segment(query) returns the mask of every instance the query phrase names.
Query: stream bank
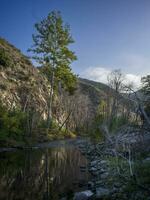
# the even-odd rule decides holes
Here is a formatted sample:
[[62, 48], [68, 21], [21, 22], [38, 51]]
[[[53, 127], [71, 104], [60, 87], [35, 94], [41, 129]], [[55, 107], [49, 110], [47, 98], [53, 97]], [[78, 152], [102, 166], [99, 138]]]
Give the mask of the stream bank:
[[119, 131], [119, 134], [110, 137], [104, 142], [95, 143], [88, 141], [80, 142], [79, 140], [76, 144], [82, 153], [89, 161], [87, 169], [92, 175], [92, 180], [88, 184], [88, 191], [84, 191], [76, 195], [75, 200], [87, 199], [91, 199], [126, 200], [149, 200], [150, 198], [150, 149], [150, 132], [137, 129], [130, 127]]

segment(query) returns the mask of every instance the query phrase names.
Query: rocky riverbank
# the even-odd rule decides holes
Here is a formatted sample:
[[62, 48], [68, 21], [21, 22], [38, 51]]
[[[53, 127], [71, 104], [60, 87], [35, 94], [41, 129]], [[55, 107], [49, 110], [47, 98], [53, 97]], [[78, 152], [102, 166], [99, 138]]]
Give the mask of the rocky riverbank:
[[87, 169], [92, 175], [92, 180], [88, 184], [88, 190], [76, 193], [74, 198], [75, 200], [90, 199], [99, 199], [124, 200], [128, 199], [133, 200], [150, 200], [150, 179], [149, 181], [150, 173], [150, 149], [149, 145], [150, 139], [150, 135], [149, 131], [144, 131], [140, 129], [128, 128], [120, 131], [118, 135], [112, 136], [108, 138], [103, 142], [95, 143], [88, 140], [86, 141], [77, 141], [76, 145], [89, 161], [88, 166], [80, 166], [81, 170], [84, 173]]

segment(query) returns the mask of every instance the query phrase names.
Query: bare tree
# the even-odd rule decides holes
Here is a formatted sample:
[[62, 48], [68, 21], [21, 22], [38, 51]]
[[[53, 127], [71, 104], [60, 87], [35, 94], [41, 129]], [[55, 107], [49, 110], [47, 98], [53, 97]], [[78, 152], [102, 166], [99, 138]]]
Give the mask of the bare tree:
[[109, 74], [107, 78], [108, 80], [108, 84], [110, 88], [111, 92], [108, 93], [112, 95], [107, 98], [111, 98], [111, 100], [106, 101], [110, 104], [108, 106], [110, 110], [110, 115], [108, 121], [108, 126], [110, 126], [110, 124], [113, 118], [117, 117], [119, 108], [119, 101], [121, 97], [120, 93], [122, 92], [123, 88], [123, 84], [125, 77], [121, 71], [122, 70], [115, 70], [113, 71]]
[[141, 96], [129, 85], [124, 87], [128, 92], [129, 94], [129, 91], [131, 95], [132, 93], [132, 98], [130, 94], [130, 96], [128, 96], [129, 100], [133, 102], [134, 104], [135, 106], [136, 104], [137, 115], [140, 115], [141, 120], [143, 120], [144, 119], [148, 125], [150, 125], [150, 121], [149, 117], [146, 112], [144, 106], [145, 99], [146, 97], [142, 95]]

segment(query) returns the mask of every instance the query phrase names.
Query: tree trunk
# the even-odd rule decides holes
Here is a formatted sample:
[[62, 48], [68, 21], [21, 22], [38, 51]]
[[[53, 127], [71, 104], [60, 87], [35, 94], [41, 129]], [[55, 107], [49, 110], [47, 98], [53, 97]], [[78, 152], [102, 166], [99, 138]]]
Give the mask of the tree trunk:
[[49, 96], [48, 105], [48, 109], [47, 124], [47, 128], [48, 130], [51, 126], [52, 122], [52, 103], [53, 95], [54, 81], [54, 69], [52, 72], [51, 82], [50, 80], [51, 86], [50, 93]]

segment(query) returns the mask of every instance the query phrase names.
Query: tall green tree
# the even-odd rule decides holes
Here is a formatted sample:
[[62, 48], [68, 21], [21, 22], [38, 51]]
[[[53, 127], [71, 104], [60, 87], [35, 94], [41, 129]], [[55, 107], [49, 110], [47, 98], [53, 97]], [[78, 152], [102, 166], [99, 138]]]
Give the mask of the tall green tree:
[[[77, 58], [74, 52], [69, 49], [69, 45], [74, 42], [74, 41], [70, 33], [70, 29], [69, 25], [65, 24], [64, 24], [63, 20], [59, 11], [53, 11], [49, 13], [47, 17], [40, 22], [36, 24], [35, 23], [36, 32], [33, 36], [33, 46], [29, 50], [33, 52], [33, 57], [41, 66], [45, 66], [49, 69], [50, 73], [49, 79], [51, 87], [49, 95], [48, 106], [48, 108], [47, 127], [50, 128], [52, 117], [52, 103], [55, 78], [56, 74], [58, 79], [67, 85], [70, 80], [70, 86], [72, 83], [72, 89], [76, 81], [76, 77], [72, 72], [70, 66], [70, 65], [73, 61], [77, 59]], [[60, 72], [67, 72], [62, 76]]]

